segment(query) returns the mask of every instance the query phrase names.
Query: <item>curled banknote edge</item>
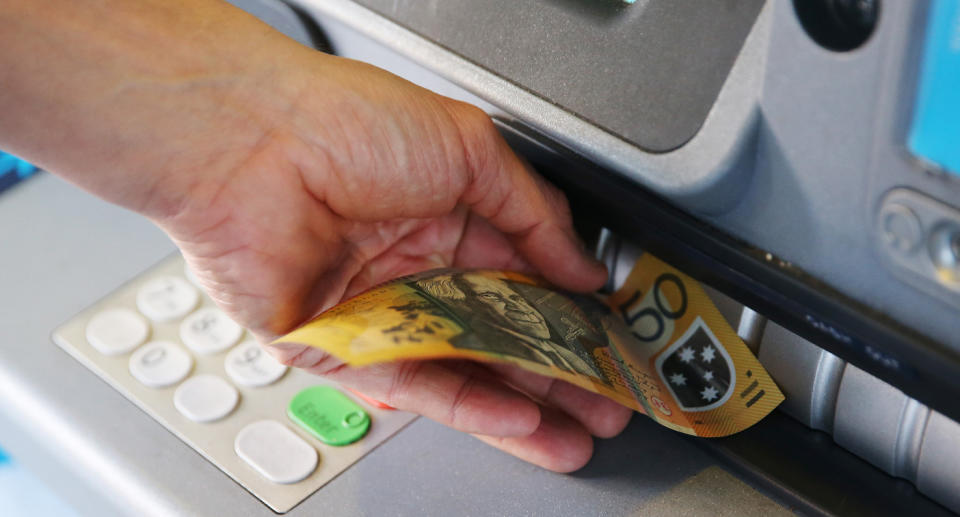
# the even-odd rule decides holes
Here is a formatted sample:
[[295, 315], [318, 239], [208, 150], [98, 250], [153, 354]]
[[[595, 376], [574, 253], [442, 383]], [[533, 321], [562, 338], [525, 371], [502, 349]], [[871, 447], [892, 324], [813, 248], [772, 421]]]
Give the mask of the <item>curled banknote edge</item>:
[[785, 399], [772, 379], [707, 296], [699, 283], [649, 254], [640, 254], [624, 284], [612, 294], [601, 298], [560, 292], [538, 279], [511, 272], [484, 270], [435, 270], [405, 277], [373, 288], [330, 309], [277, 341], [318, 347], [355, 367], [385, 361], [454, 358], [515, 364], [527, 370], [566, 381], [605, 396], [645, 414], [672, 430], [703, 437], [723, 437], [751, 427]]

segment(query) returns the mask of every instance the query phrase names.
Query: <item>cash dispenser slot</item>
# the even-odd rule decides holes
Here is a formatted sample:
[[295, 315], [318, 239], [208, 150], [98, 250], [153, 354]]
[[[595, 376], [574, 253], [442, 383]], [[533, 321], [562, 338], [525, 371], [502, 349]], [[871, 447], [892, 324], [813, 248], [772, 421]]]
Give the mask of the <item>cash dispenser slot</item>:
[[[809, 325], [809, 306], [799, 315], [786, 311], [797, 302], [787, 300], [803, 283], [770, 265], [764, 258], [756, 259], [753, 250], [696, 221], [656, 197], [624, 184], [618, 187], [624, 195], [611, 200], [609, 179], [592, 164], [514, 121], [496, 119], [496, 123], [509, 142], [545, 175], [563, 187], [571, 198], [576, 223], [582, 234], [594, 237], [592, 244], [610, 272], [609, 288], [621, 284], [635, 259], [629, 250], [639, 245], [705, 282], [710, 297], [771, 374], [787, 398], [780, 411], [793, 419], [774, 414], [753, 428], [731, 437], [701, 444], [732, 462], [758, 482], [790, 495], [797, 507], [815, 513], [842, 513], [851, 509], [844, 502], [850, 494], [863, 494], [860, 511], [877, 514], [917, 511], [931, 515], [949, 515], [943, 508], [918, 494], [925, 494], [956, 511], [960, 509], [960, 500], [950, 488], [960, 482], [951, 462], [942, 461], [941, 454], [952, 458], [960, 443], [960, 424], [847, 360], [856, 357], [847, 346], [831, 346], [818, 327]], [[797, 487], [790, 482], [803, 473], [820, 482]], [[831, 292], [806, 292], [828, 303], [837, 303]], [[919, 490], [907, 489], [896, 479], [910, 480]], [[956, 410], [949, 400], [939, 399], [948, 411]], [[873, 328], [874, 332], [889, 336], [890, 329]], [[743, 275], [735, 270], [746, 266], [753, 274]]]
[[[960, 396], [960, 388], [952, 373], [959, 367], [958, 358], [931, 340], [897, 324], [811, 278], [762, 251], [752, 247], [691, 216], [669, 202], [581, 157], [519, 122], [500, 119], [495, 121], [509, 142], [545, 175], [565, 190], [574, 207], [577, 224], [590, 235], [597, 235], [597, 227], [606, 226], [673, 264], [680, 269], [834, 354], [852, 362], [955, 419], [960, 419], [960, 406], [954, 403]], [[897, 368], [884, 367], [875, 361], [875, 353], [885, 353], [897, 358]]]
[[[960, 506], [960, 499], [951, 488], [959, 482], [954, 462], [960, 460], [955, 444], [960, 443], [960, 425], [888, 384], [780, 326], [715, 289], [707, 288], [707, 294], [773, 377], [786, 398], [779, 412], [744, 432], [723, 439], [696, 442], [742, 468], [743, 474], [784, 494], [803, 513], [842, 514], [855, 511], [873, 515], [895, 515], [914, 512], [925, 515], [949, 515], [947, 511], [919, 494], [924, 494], [956, 511]], [[642, 249], [603, 228], [597, 243], [597, 256], [611, 272], [607, 290], [614, 290], [624, 283]], [[909, 480], [917, 489], [908, 488], [896, 479]], [[813, 480], [798, 485], [796, 479]]]

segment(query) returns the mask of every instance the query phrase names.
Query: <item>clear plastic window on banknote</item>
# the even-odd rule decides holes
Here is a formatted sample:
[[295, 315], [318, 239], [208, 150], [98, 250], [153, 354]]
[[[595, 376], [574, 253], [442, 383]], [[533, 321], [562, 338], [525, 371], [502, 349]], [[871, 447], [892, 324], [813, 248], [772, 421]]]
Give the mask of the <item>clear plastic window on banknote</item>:
[[510, 363], [539, 374], [558, 378], [603, 395], [645, 414], [663, 425], [688, 434], [707, 437], [727, 436], [747, 428], [771, 412], [784, 399], [781, 391], [696, 282], [650, 254], [641, 254], [623, 285], [607, 297], [575, 295], [559, 291], [540, 280], [512, 272], [484, 270], [436, 270], [398, 279], [371, 289], [332, 308], [278, 341], [318, 347], [355, 367], [384, 361], [450, 358]]

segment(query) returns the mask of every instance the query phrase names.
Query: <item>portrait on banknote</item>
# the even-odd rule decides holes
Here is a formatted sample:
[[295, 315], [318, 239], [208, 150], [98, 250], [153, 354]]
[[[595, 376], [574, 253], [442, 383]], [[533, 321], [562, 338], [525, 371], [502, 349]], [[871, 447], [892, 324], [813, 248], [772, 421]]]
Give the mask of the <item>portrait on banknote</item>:
[[277, 341], [319, 347], [353, 366], [403, 360], [464, 359], [504, 363], [559, 379], [604, 396], [646, 414], [673, 430], [704, 437], [726, 436], [752, 425], [783, 401], [783, 394], [697, 282], [652, 256], [642, 254], [625, 280], [615, 291], [601, 297], [558, 291], [541, 280], [517, 272], [484, 270], [432, 270], [379, 285], [336, 306]]
[[568, 299], [547, 289], [475, 272], [458, 272], [422, 279], [415, 282], [416, 287], [455, 314], [472, 332], [452, 341], [453, 347], [480, 350], [554, 366], [565, 371], [581, 373], [602, 380], [601, 374], [595, 365], [591, 355], [592, 349], [606, 345], [606, 339], [601, 330], [596, 328], [585, 314]]

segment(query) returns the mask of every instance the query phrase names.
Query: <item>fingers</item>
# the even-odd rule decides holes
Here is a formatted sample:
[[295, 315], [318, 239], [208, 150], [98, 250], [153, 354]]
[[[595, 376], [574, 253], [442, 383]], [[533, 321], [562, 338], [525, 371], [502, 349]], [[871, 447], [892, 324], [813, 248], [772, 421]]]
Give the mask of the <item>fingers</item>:
[[[618, 435], [629, 421], [632, 411], [603, 397], [564, 382], [533, 374], [509, 365], [483, 365], [467, 361], [415, 361], [388, 363], [352, 369], [319, 349], [281, 342], [267, 347], [282, 362], [337, 381], [398, 409], [415, 412], [455, 429], [473, 434], [482, 441], [526, 461], [555, 472], [571, 472], [584, 466], [593, 454], [592, 435], [604, 438]], [[540, 400], [544, 405], [534, 402], [526, 394]]]
[[606, 279], [606, 269], [586, 253], [574, 231], [566, 199], [561, 192], [538, 176], [529, 166], [514, 153], [496, 130], [488, 116], [478, 109], [457, 103], [450, 108], [459, 126], [471, 174], [470, 183], [461, 200], [502, 232], [508, 235], [525, 258], [553, 283], [572, 290], [587, 291], [599, 288]]
[[632, 410], [600, 395], [588, 391], [561, 380], [554, 380], [544, 400], [548, 403], [564, 411], [583, 424], [592, 435], [601, 438], [611, 438], [620, 434], [626, 427], [633, 414]]
[[[581, 422], [556, 408], [538, 405], [527, 397], [497, 380], [495, 373], [476, 363], [461, 361], [444, 362], [430, 361], [426, 362], [410, 362], [403, 365], [384, 365], [392, 378], [409, 377], [412, 388], [408, 390], [401, 387], [404, 382], [390, 381], [391, 387], [386, 392], [373, 381], [382, 375], [370, 376], [371, 368], [353, 370], [343, 369], [328, 376], [348, 385], [354, 376], [363, 375], [361, 391], [376, 399], [403, 410], [415, 411], [450, 427], [473, 434], [482, 441], [526, 461], [555, 472], [571, 472], [584, 466], [592, 456], [593, 444], [591, 433]], [[458, 395], [453, 400], [460, 399], [461, 403], [451, 402], [451, 397], [437, 391], [453, 383], [459, 384]], [[401, 366], [405, 369], [416, 368], [412, 371], [392, 370], [392, 366]], [[459, 405], [459, 416], [454, 416], [453, 408]], [[535, 418], [525, 412], [535, 410]]]
[[[454, 212], [427, 222], [412, 220], [417, 223], [404, 232], [397, 232], [398, 240], [388, 248], [375, 250], [378, 254], [364, 264], [362, 270], [354, 276], [344, 295], [347, 298], [379, 283], [405, 275], [436, 268], [447, 267], [502, 269], [537, 274], [536, 270], [529, 265], [506, 236], [483, 219], [460, 204]], [[387, 232], [382, 229], [376, 232], [379, 237]]]
[[536, 399], [563, 411], [581, 423], [591, 435], [601, 438], [610, 438], [617, 435], [624, 430], [633, 414], [633, 410], [619, 404], [608, 398], [573, 385], [564, 381], [541, 376], [512, 365], [500, 364], [492, 364], [488, 367], [498, 374], [506, 382], [529, 394]]
[[288, 344], [270, 345], [275, 355], [284, 363], [339, 382], [398, 409], [417, 413], [457, 430], [501, 437], [531, 435], [540, 425], [540, 407], [527, 396], [498, 381], [465, 371], [458, 371], [438, 361], [411, 361], [379, 364], [361, 368], [349, 367], [317, 349]]
[[495, 228], [487, 221], [475, 213], [471, 212], [466, 222], [460, 242], [453, 259], [453, 265], [457, 267], [470, 268], [493, 268], [537, 274], [537, 270], [531, 266], [504, 234]]
[[535, 431], [527, 436], [513, 437], [498, 437], [475, 435], [481, 441], [519, 458], [549, 470], [563, 473], [575, 471], [586, 465], [593, 453], [593, 441], [586, 429], [575, 420], [558, 410], [544, 407], [539, 425]]
[[323, 368], [327, 370], [333, 370], [339, 367], [343, 364], [334, 357], [320, 349], [295, 343], [272, 343], [263, 346], [277, 361], [287, 366], [295, 368]]

